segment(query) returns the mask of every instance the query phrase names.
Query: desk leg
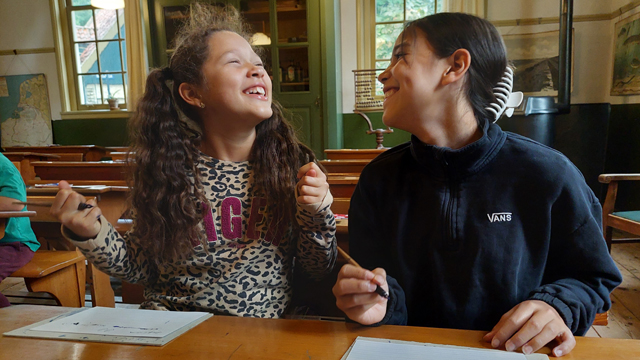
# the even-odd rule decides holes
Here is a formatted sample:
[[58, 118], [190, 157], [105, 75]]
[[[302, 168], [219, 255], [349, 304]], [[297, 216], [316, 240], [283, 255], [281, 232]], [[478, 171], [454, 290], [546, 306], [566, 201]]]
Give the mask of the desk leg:
[[110, 279], [108, 275], [97, 269], [93, 264], [89, 264], [88, 269], [88, 277], [91, 281], [90, 287], [91, 297], [93, 302], [93, 306], [111, 307], [115, 307], [115, 295], [110, 283]]

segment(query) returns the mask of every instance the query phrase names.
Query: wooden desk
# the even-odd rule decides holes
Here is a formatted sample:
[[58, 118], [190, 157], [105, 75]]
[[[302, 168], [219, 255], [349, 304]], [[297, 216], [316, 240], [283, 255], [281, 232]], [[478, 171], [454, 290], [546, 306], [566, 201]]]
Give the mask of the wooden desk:
[[[117, 221], [126, 209], [126, 198], [129, 188], [121, 186], [97, 186], [90, 188], [75, 188], [73, 189], [86, 197], [96, 197], [104, 217], [115, 226]], [[32, 227], [37, 236], [59, 245], [53, 247], [69, 250], [67, 242], [62, 240], [62, 235], [60, 231], [60, 225], [57, 219], [49, 214], [49, 206], [29, 205], [29, 208], [38, 210], [38, 216], [32, 220]], [[114, 307], [115, 303], [114, 293], [111, 287], [109, 276], [97, 269], [94, 265], [90, 264], [87, 274], [94, 305]], [[35, 188], [29, 187], [27, 191], [27, 197], [29, 201], [52, 202], [58, 190], [56, 187], [46, 188]]]
[[[125, 186], [94, 186], [90, 188], [72, 188], [77, 192], [88, 198], [96, 197], [99, 206], [104, 216], [111, 224], [115, 226], [118, 220], [126, 210], [126, 198], [128, 194], [129, 188]], [[58, 187], [45, 187], [41, 188], [27, 187], [27, 196], [29, 201], [53, 201], [58, 191]], [[38, 211], [38, 216], [32, 221], [39, 222], [57, 222], [57, 219], [53, 217], [49, 214], [49, 206], [28, 205], [30, 209], [32, 208]]]
[[8, 152], [33, 152], [54, 154], [59, 153], [82, 153], [84, 161], [98, 161], [105, 157], [109, 150], [105, 147], [93, 145], [51, 145], [49, 146], [21, 146], [7, 147], [4, 149]]
[[125, 180], [126, 163], [119, 161], [100, 162], [96, 161], [72, 162], [58, 161], [54, 162], [46, 161], [39, 161], [31, 163], [37, 176], [44, 180]]
[[[163, 347], [86, 342], [5, 337], [0, 338], [0, 359], [45, 359], [140, 360], [186, 359], [191, 360], [232, 359], [319, 359], [339, 360], [358, 335], [362, 336], [485, 348], [491, 347], [481, 339], [486, 332], [444, 329], [396, 326], [364, 327], [353, 323], [303, 320], [278, 320], [229, 317], [216, 315]], [[578, 337], [576, 349], [560, 359], [601, 360], [640, 359], [640, 340], [593, 338]], [[74, 309], [31, 305], [19, 305], [0, 309], [0, 334], [64, 313]], [[543, 348], [540, 352], [549, 354], [550, 349]]]
[[5, 232], [7, 219], [17, 217], [36, 217], [36, 211], [0, 211], [0, 239], [4, 238]]
[[59, 155], [45, 153], [23, 152], [6, 152], [2, 154], [11, 161], [20, 162], [20, 172], [24, 181], [26, 184], [29, 180], [33, 180], [36, 176], [33, 165], [31, 165], [31, 162], [40, 161], [44, 161], [57, 160], [61, 159]]
[[328, 160], [343, 160], [366, 159], [371, 160], [388, 149], [326, 149], [324, 151]]

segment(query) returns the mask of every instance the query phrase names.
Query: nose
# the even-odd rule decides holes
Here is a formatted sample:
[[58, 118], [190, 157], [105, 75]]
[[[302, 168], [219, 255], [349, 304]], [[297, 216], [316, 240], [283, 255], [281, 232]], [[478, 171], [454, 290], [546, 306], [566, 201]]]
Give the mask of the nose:
[[386, 68], [383, 72], [378, 75], [378, 81], [379, 81], [383, 84], [388, 80], [389, 76], [389, 68]]
[[260, 78], [264, 76], [265, 76], [266, 72], [264, 68], [261, 66], [253, 66], [253, 67], [249, 73], [249, 76], [252, 77], [256, 77]]

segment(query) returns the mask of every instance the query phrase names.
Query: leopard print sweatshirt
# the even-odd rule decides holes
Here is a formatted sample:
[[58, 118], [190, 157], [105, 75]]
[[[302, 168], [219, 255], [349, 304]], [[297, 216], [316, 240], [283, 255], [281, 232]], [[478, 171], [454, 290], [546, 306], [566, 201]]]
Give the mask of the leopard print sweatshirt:
[[129, 233], [122, 236], [102, 217], [100, 231], [96, 238], [85, 241], [74, 241], [67, 229], [63, 228], [64, 235], [74, 243], [95, 266], [106, 273], [132, 283], [142, 283], [145, 287], [145, 299], [140, 308], [151, 309], [190, 311], [207, 311], [216, 313], [250, 317], [277, 318], [282, 316], [292, 297], [292, 275], [294, 260], [311, 276], [319, 278], [331, 271], [336, 260], [335, 220], [330, 208], [332, 197], [329, 191], [321, 204], [297, 205], [296, 220], [301, 228], [300, 234], [294, 234], [292, 226], [278, 228], [265, 206], [267, 200], [254, 192], [253, 170], [249, 162], [233, 162], [217, 160], [202, 154], [199, 160], [205, 195], [209, 201], [202, 226], [208, 240], [208, 253], [201, 244], [196, 246], [191, 257], [177, 262], [164, 264], [157, 270], [151, 271], [143, 251]]

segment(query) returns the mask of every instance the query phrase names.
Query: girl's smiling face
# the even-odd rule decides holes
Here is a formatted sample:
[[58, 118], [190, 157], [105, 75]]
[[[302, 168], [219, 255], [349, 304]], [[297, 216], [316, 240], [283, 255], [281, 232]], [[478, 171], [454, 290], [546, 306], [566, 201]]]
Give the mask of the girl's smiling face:
[[383, 121], [386, 125], [414, 133], [420, 123], [439, 115], [442, 106], [441, 95], [438, 90], [442, 87], [441, 81], [449, 66], [446, 58], [442, 60], [436, 56], [428, 42], [424, 33], [418, 29], [414, 31], [406, 31], [399, 36], [395, 44], [390, 65], [378, 78], [384, 85], [385, 98], [383, 108]]
[[[236, 33], [228, 31], [219, 31], [209, 36], [209, 55], [202, 68], [204, 83], [199, 89], [200, 99], [206, 106], [202, 111], [205, 119], [210, 117], [239, 124], [245, 124], [253, 127], [262, 121], [271, 117], [273, 112], [271, 108], [272, 98], [272, 83], [263, 66], [262, 61], [245, 39]], [[208, 112], [212, 116], [206, 116]]]

